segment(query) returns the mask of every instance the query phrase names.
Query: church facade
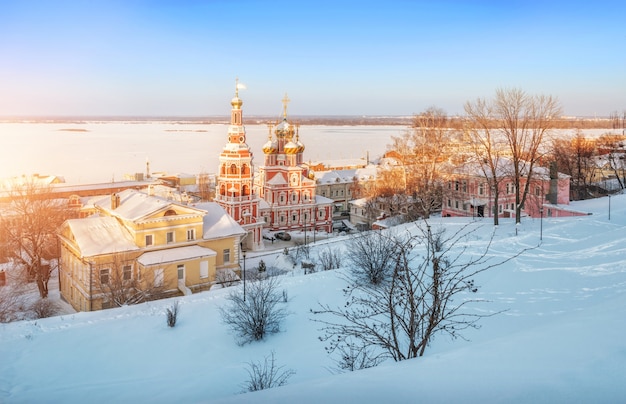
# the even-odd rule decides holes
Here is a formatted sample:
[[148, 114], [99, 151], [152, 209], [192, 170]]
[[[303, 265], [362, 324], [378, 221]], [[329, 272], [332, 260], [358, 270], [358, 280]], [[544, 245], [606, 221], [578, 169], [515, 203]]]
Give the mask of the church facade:
[[316, 195], [316, 180], [304, 162], [303, 154], [306, 147], [299, 140], [299, 126], [290, 123], [287, 118], [287, 105], [289, 100], [286, 94], [283, 100], [283, 120], [275, 126], [269, 125], [269, 140], [263, 145], [264, 164], [260, 166], [254, 181], [254, 187], [256, 192], [262, 200], [261, 215], [270, 230], [311, 230], [332, 232], [332, 209], [333, 201], [325, 197]]

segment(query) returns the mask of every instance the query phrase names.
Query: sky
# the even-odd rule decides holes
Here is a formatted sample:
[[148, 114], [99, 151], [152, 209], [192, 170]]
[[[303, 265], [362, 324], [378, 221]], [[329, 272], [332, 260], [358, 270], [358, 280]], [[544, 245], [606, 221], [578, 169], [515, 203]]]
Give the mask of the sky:
[[[452, 248], [450, 256], [480, 254], [490, 245], [489, 255], [494, 261], [510, 257], [526, 248], [521, 255], [474, 278], [478, 291], [470, 297], [486, 300], [468, 305], [469, 313], [498, 314], [480, 320], [480, 329], [466, 329], [462, 338], [452, 340], [442, 335], [436, 336], [423, 357], [398, 363], [388, 360], [375, 368], [333, 375], [336, 357], [326, 355], [320, 323], [311, 321], [320, 304], [343, 307], [348, 263], [344, 258], [341, 269], [306, 275], [286, 259], [281, 251], [247, 253], [247, 268], [255, 267], [262, 258], [268, 267], [287, 269], [289, 273], [279, 277], [279, 293], [286, 290], [288, 315], [281, 324], [281, 332], [240, 347], [226, 325], [220, 321], [219, 307], [226, 307], [228, 294], [240, 286], [97, 312], [72, 313], [68, 311], [57, 317], [0, 324], [0, 403], [140, 403], [386, 403], [622, 403], [626, 394], [626, 256], [626, 195], [613, 195], [610, 221], [607, 197], [572, 203], [570, 208], [593, 214], [574, 218], [523, 219], [519, 226], [511, 219], [502, 219], [495, 229], [490, 218], [430, 218], [432, 229], [445, 228], [449, 237], [466, 225], [472, 253], [462, 241]], [[247, 395], [238, 394], [247, 378], [248, 363], [261, 361], [273, 351], [278, 366], [296, 371], [286, 386]], [[311, 258], [329, 246], [340, 251], [345, 248], [345, 236], [335, 236], [311, 246]], [[177, 300], [180, 308], [176, 328], [167, 328], [165, 310]], [[422, 221], [396, 229], [398, 233], [416, 232]], [[58, 299], [58, 287], [50, 285], [51, 299]], [[293, 237], [302, 240], [302, 233], [292, 232]]]
[[282, 110], [281, 99], [286, 92], [291, 100], [289, 110], [292, 115], [410, 115], [436, 105], [450, 114], [462, 114], [464, 103], [480, 97], [493, 97], [497, 88], [520, 88], [531, 94], [544, 94], [559, 97], [565, 115], [607, 116], [614, 111], [626, 111], [625, 51], [626, 33], [623, 28], [626, 3], [599, 1], [415, 1], [391, 0], [383, 2], [363, 1], [178, 1], [108, 0], [104, 1], [30, 0], [0, 0], [0, 116], [203, 116], [228, 115], [237, 77], [248, 88], [240, 93], [247, 115], [279, 116]]

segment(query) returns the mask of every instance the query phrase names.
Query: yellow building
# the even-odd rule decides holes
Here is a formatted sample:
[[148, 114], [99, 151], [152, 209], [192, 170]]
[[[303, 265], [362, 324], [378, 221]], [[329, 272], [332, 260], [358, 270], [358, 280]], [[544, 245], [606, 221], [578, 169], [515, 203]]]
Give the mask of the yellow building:
[[214, 284], [219, 271], [239, 271], [239, 247], [246, 232], [217, 203], [205, 203], [194, 206], [189, 206], [133, 190], [127, 190], [118, 194], [95, 198], [90, 204], [97, 214], [88, 218], [67, 220], [60, 229], [59, 236], [61, 248], [59, 271], [61, 296], [79, 311], [91, 311], [200, 291], [209, 289]]

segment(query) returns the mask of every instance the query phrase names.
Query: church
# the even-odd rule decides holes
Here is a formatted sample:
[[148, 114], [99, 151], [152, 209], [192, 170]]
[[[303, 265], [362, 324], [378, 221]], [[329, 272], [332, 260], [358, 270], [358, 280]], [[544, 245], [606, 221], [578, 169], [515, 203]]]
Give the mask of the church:
[[253, 162], [253, 154], [246, 142], [246, 134], [242, 119], [242, 101], [239, 97], [237, 86], [235, 96], [231, 101], [231, 117], [228, 133], [228, 142], [224, 147], [219, 159], [215, 202], [219, 203], [248, 233], [243, 243], [245, 248], [255, 250], [264, 249], [262, 233], [263, 228], [273, 231], [298, 231], [303, 230], [332, 232], [332, 199], [316, 195], [316, 183], [304, 162], [303, 154], [305, 147], [299, 140], [299, 127], [289, 122], [287, 116], [288, 96], [283, 97], [283, 113], [282, 121], [276, 125], [269, 125], [269, 138], [263, 147], [264, 160], [255, 176]]

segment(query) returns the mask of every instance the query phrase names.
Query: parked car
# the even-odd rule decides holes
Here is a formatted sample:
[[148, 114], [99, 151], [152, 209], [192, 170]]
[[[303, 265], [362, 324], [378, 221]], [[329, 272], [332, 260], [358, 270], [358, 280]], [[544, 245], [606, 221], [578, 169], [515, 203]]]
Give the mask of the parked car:
[[273, 235], [276, 237], [276, 238], [284, 241], [288, 241], [291, 240], [291, 237], [289, 233], [285, 232], [278, 232]]

